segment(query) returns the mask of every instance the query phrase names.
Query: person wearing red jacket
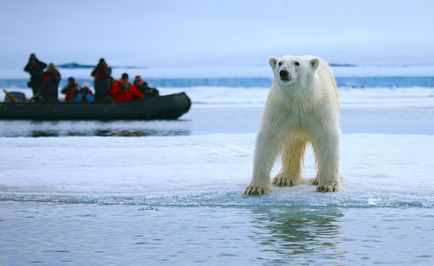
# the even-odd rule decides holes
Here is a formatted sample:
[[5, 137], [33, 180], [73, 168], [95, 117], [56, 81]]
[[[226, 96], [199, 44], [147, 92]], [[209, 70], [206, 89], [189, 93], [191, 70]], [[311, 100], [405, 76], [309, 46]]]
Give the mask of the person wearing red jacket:
[[133, 100], [134, 99], [142, 99], [144, 96], [136, 87], [129, 82], [127, 73], [123, 73], [120, 80], [114, 83], [112, 87], [111, 94], [112, 97], [114, 102], [118, 103], [123, 102], [128, 102]]
[[53, 63], [50, 63], [47, 68], [43, 75], [43, 79], [40, 91], [41, 102], [54, 102], [58, 101], [58, 87], [61, 77], [60, 73], [58, 71]]
[[79, 89], [79, 85], [78, 84], [73, 77], [69, 77], [67, 81], [67, 85], [63, 88], [62, 87], [61, 93], [64, 94], [65, 94], [64, 102], [75, 102], [76, 100]]

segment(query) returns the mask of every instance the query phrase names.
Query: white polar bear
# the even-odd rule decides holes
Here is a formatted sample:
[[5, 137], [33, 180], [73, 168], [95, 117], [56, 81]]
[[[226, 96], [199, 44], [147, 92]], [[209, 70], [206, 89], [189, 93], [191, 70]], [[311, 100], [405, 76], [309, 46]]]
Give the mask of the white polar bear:
[[270, 173], [277, 155], [281, 152], [282, 158], [282, 168], [280, 172], [273, 180], [273, 184], [281, 186], [290, 186], [299, 184], [302, 180], [301, 174], [305, 148], [308, 143], [312, 143], [318, 169], [316, 177], [311, 183], [318, 186], [316, 191], [321, 192], [339, 191], [341, 187], [339, 173], [339, 140], [340, 136], [339, 115], [339, 97], [334, 76], [329, 66], [324, 60], [311, 56], [285, 56], [281, 58], [269, 58], [269, 63], [274, 73], [273, 83], [267, 99], [260, 129], [257, 138], [255, 151], [253, 175], [250, 185], [245, 189], [244, 194], [249, 195], [258, 195], [265, 194], [271, 191], [270, 178]]

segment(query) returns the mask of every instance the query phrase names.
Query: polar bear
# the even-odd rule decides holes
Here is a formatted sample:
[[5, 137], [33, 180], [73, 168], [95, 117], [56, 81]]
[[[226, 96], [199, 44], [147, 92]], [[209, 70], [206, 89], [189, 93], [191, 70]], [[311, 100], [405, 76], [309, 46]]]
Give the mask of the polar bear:
[[321, 192], [331, 192], [341, 190], [339, 171], [339, 147], [340, 137], [339, 114], [339, 97], [335, 79], [331, 69], [325, 61], [317, 57], [309, 56], [284, 56], [280, 58], [270, 57], [269, 63], [274, 73], [273, 83], [267, 99], [261, 125], [256, 142], [253, 174], [250, 185], [245, 189], [244, 194], [249, 195], [261, 195], [271, 192], [270, 173], [276, 158], [280, 152], [282, 159], [282, 168], [279, 174], [273, 179], [272, 183], [279, 186], [293, 186], [301, 183], [302, 179], [301, 174], [305, 149], [308, 143], [312, 144], [318, 169], [316, 177], [310, 183], [317, 186], [316, 191]]

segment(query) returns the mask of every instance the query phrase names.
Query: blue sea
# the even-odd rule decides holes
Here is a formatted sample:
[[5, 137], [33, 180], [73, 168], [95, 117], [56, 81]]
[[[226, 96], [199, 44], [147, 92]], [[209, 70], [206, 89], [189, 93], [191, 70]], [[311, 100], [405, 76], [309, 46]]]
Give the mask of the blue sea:
[[[163, 87], [178, 88], [206, 87], [247, 88], [259, 88], [257, 87], [269, 88], [273, 79], [270, 78], [260, 77], [241, 77], [239, 78], [151, 78], [146, 80], [149, 86], [159, 88]], [[434, 87], [434, 76], [349, 76], [335, 78], [339, 87], [366, 88], [373, 88], [377, 87], [384, 88], [423, 87], [431, 88]], [[0, 88], [26, 88], [28, 80], [21, 78], [14, 79], [0, 79]], [[81, 84], [86, 83], [93, 84], [93, 80], [86, 78], [77, 78], [76, 80]], [[65, 86], [67, 80], [63, 79], [58, 86]]]
[[[177, 121], [0, 121], [0, 265], [204, 265], [370, 265], [377, 264], [400, 265], [434, 265], [434, 105], [434, 76], [337, 76], [341, 99], [342, 155], [340, 169], [343, 179], [344, 192], [335, 193], [316, 193], [313, 186], [306, 184], [293, 187], [274, 187], [271, 194], [261, 197], [244, 197], [241, 193], [250, 180], [255, 139], [271, 79], [259, 77], [219, 78], [152, 78], [146, 81], [164, 94], [186, 91], [193, 101], [192, 109]], [[24, 79], [0, 79], [0, 89], [30, 92]], [[305, 158], [304, 176], [307, 180], [315, 175], [314, 155], [309, 148]], [[272, 174], [278, 173], [280, 165], [277, 161]], [[87, 79], [78, 79], [80, 83], [92, 81]]]

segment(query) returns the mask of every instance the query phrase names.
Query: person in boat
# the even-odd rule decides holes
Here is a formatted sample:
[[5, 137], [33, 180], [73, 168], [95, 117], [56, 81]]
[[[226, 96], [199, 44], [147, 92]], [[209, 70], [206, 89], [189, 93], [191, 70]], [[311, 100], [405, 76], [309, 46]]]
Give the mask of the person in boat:
[[69, 77], [67, 81], [67, 82], [66, 86], [62, 88], [61, 93], [64, 94], [65, 94], [64, 101], [65, 102], [75, 102], [77, 98], [77, 95], [79, 91], [79, 85], [75, 80], [73, 77]]
[[44, 72], [44, 70], [47, 66], [47, 64], [39, 60], [38, 59], [34, 53], [31, 53], [28, 62], [24, 68], [24, 71], [29, 73], [30, 75], [30, 80], [28, 83], [28, 87], [32, 88], [33, 97], [39, 94], [39, 89], [42, 83], [43, 76]]
[[58, 100], [58, 88], [61, 77], [60, 73], [57, 69], [53, 63], [50, 63], [47, 68], [43, 75], [43, 79], [39, 92], [40, 101], [45, 102], [57, 102]]
[[106, 62], [104, 58], [101, 58], [96, 66], [91, 73], [91, 76], [94, 77], [95, 99], [97, 102], [101, 102], [105, 101], [109, 98], [109, 94], [111, 77], [111, 69]]
[[77, 95], [77, 100], [78, 102], [89, 103], [94, 101], [94, 97], [93, 92], [90, 88], [90, 85], [87, 83], [83, 83], [83, 84]]
[[150, 96], [150, 97], [155, 96], [159, 96], [159, 92], [156, 88], [152, 88], [148, 86], [147, 82], [146, 82], [142, 79], [140, 75], [137, 75], [136, 77], [135, 75], [134, 86], [136, 86], [139, 91], [147, 97]]
[[124, 102], [129, 102], [133, 100], [134, 99], [142, 99], [144, 96], [135, 86], [130, 83], [128, 78], [129, 78], [127, 73], [123, 73], [120, 80], [114, 83], [112, 87], [111, 94], [113, 101], [117, 103]]

